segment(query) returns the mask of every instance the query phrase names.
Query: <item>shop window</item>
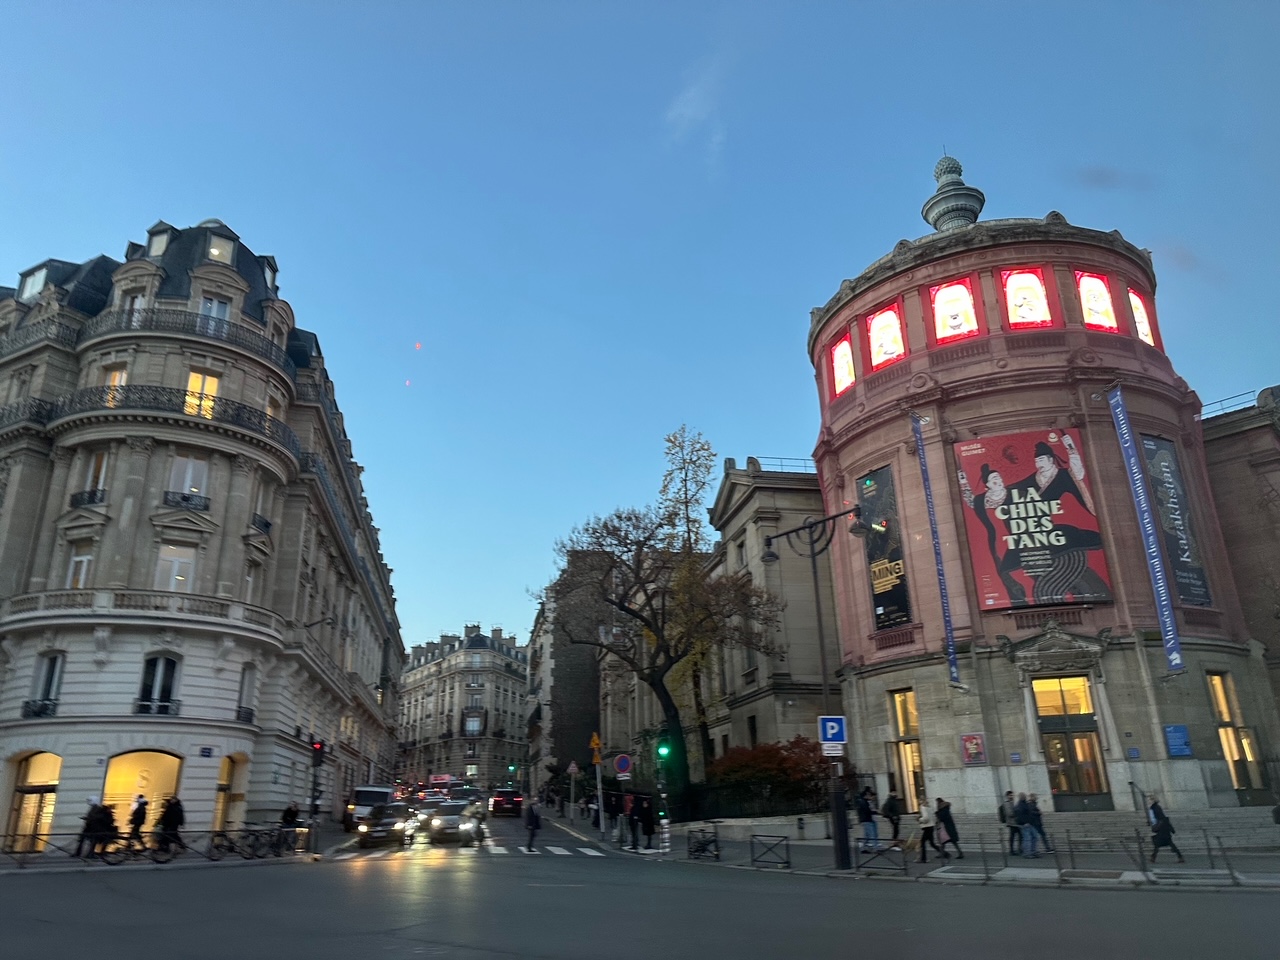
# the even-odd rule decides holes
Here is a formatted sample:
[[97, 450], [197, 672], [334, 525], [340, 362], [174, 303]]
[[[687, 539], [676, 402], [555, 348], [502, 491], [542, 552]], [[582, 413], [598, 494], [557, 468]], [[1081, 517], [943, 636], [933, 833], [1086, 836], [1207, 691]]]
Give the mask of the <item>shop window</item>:
[[841, 339], [831, 348], [830, 355], [832, 374], [832, 391], [834, 397], [839, 397], [852, 387], [856, 380], [851, 340], [848, 335]]
[[1226, 672], [1208, 672], [1207, 677], [1212, 707], [1218, 727], [1218, 733], [1224, 759], [1227, 761], [1235, 791], [1252, 791], [1264, 789], [1266, 784], [1259, 758], [1258, 744], [1252, 731], [1242, 724], [1242, 718], [1232, 676]]
[[1087, 328], [1113, 333], [1119, 332], [1107, 280], [1105, 276], [1077, 271], [1076, 279], [1084, 323]]
[[143, 750], [119, 754], [111, 758], [108, 762], [102, 796], [102, 803], [112, 809], [118, 827], [126, 830], [130, 812], [138, 797], [143, 796], [148, 802], [148, 826], [160, 817], [169, 798], [178, 796], [181, 767], [181, 759], [171, 754], [158, 751]]
[[1128, 288], [1128, 297], [1135, 324], [1135, 329], [1140, 340], [1155, 348], [1156, 344], [1153, 328], [1147, 311], [1145, 302], [1140, 294], [1132, 288]]
[[1023, 329], [1053, 326], [1053, 322], [1042, 274], [1038, 268], [1027, 268], [1018, 270], [1002, 271], [1001, 277], [1008, 320], [1010, 329]]
[[215, 792], [212, 828], [216, 831], [228, 829], [229, 819], [230, 798], [234, 782], [236, 766], [234, 758], [225, 755], [220, 762]]
[[929, 288], [934, 320], [936, 343], [941, 344], [978, 335], [980, 331], [970, 279], [964, 278], [957, 281]]
[[62, 762], [62, 757], [42, 751], [18, 761], [14, 788], [3, 851], [8, 853], [44, 851], [50, 837]]
[[193, 369], [189, 374], [184, 410], [187, 415], [212, 419], [219, 387], [219, 377], [214, 374]]
[[868, 347], [870, 351], [871, 370], [877, 370], [903, 359], [906, 355], [906, 347], [901, 318], [897, 308], [890, 306], [868, 317], [866, 321]]

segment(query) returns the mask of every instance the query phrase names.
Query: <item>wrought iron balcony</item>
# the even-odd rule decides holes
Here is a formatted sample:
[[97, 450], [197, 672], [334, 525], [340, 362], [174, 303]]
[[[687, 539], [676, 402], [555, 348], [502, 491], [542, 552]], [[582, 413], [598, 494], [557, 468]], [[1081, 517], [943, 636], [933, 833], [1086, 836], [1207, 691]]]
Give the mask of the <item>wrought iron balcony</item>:
[[106, 489], [96, 488], [72, 493], [69, 498], [69, 507], [76, 508], [92, 505], [100, 505], [105, 503]]
[[253, 724], [255, 720], [255, 712], [252, 708], [241, 706], [237, 706], [235, 714], [235, 718], [237, 722], [249, 724]]
[[168, 700], [159, 700], [139, 699], [135, 701], [133, 713], [137, 715], [166, 716], [178, 716], [180, 711], [180, 701], [172, 699]]
[[272, 528], [272, 522], [268, 519], [260, 514], [254, 513], [251, 518], [251, 525], [256, 529], [264, 534], [269, 534]]
[[33, 344], [44, 342], [54, 343], [67, 348], [75, 347], [78, 334], [73, 327], [56, 320], [46, 320], [18, 328], [0, 338], [0, 360], [8, 357]]
[[300, 457], [301, 449], [297, 436], [288, 425], [257, 408], [222, 397], [192, 392], [181, 388], [140, 385], [102, 386], [83, 388], [61, 398], [54, 404], [49, 420], [75, 415], [108, 411], [150, 411], [188, 416], [235, 428], [264, 437], [284, 447], [296, 457]]
[[163, 495], [163, 504], [167, 506], [195, 511], [207, 512], [210, 508], [210, 498], [204, 496], [178, 491], [165, 491]]
[[236, 323], [188, 311], [156, 308], [108, 311], [98, 315], [83, 326], [78, 341], [81, 345], [95, 338], [118, 333], [133, 332], [169, 333], [218, 340], [247, 351], [275, 365], [292, 379], [296, 379], [296, 367], [284, 349], [266, 337]]
[[53, 405], [47, 401], [33, 398], [27, 398], [0, 408], [0, 430], [27, 422], [43, 426], [49, 420]]
[[55, 699], [35, 699], [23, 701], [21, 715], [23, 719], [51, 717], [56, 716], [58, 701]]

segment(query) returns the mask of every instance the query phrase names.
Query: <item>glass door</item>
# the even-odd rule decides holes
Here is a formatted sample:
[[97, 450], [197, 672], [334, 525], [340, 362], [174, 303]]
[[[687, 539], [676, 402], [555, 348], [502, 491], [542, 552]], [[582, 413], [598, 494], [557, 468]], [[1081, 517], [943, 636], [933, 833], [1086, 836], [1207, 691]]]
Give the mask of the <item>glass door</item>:
[[1113, 810], [1114, 806], [1109, 789], [1096, 716], [1093, 710], [1091, 686], [1087, 677], [1034, 678], [1032, 684], [1046, 768], [1056, 811]]

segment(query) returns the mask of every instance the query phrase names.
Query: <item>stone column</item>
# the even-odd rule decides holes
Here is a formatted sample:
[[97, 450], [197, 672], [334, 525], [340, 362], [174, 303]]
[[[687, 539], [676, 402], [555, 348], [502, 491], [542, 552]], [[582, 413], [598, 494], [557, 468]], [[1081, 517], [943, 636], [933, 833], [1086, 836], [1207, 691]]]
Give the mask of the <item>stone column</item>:
[[112, 484], [107, 495], [114, 522], [108, 524], [101, 552], [101, 573], [97, 576], [98, 583], [105, 583], [108, 588], [127, 588], [129, 584], [132, 555], [138, 532], [138, 526], [145, 515], [146, 475], [155, 441], [150, 437], [130, 436], [125, 438], [127, 446], [117, 446], [117, 462]]
[[73, 451], [64, 447], [56, 447], [48, 454], [54, 464], [42, 515], [43, 535], [36, 537], [36, 547], [32, 563], [31, 591], [37, 592], [49, 589], [51, 583], [58, 587], [62, 584], [50, 567], [58, 537], [54, 524], [63, 512]]
[[250, 498], [255, 468], [254, 462], [249, 458], [237, 454], [232, 460], [230, 489], [222, 516], [221, 549], [217, 572], [216, 595], [223, 597], [235, 597], [239, 595], [245, 567], [245, 549], [244, 534], [248, 528], [251, 510]]

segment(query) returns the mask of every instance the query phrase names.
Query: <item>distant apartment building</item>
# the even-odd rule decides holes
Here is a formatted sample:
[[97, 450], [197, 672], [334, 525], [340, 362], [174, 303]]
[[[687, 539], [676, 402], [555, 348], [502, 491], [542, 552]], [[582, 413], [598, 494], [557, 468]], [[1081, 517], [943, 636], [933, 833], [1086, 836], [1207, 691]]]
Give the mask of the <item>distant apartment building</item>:
[[306, 805], [311, 790], [313, 738], [328, 744], [320, 778], [322, 810], [338, 812], [351, 785], [392, 775], [397, 682], [403, 653], [387, 569], [316, 335], [296, 326], [291, 306], [278, 296], [276, 260], [254, 254], [225, 223], [209, 220], [187, 230], [157, 222], [144, 243], [129, 243], [122, 262], [103, 255], [82, 263], [48, 259], [22, 272], [16, 288], [0, 288], [0, 793], [9, 799], [5, 833], [37, 849], [47, 835], [79, 831], [86, 796], [102, 796], [122, 820], [134, 795], [182, 797], [190, 829], [210, 829], [277, 814], [291, 799]]
[[438, 641], [413, 646], [401, 679], [400, 748], [396, 777], [408, 784], [427, 783], [432, 775], [447, 775], [484, 788], [521, 783], [526, 761], [526, 700], [528, 688], [528, 649], [516, 646], [516, 637], [504, 635], [500, 627], [485, 635], [477, 624], [470, 624], [461, 635], [443, 634]]

